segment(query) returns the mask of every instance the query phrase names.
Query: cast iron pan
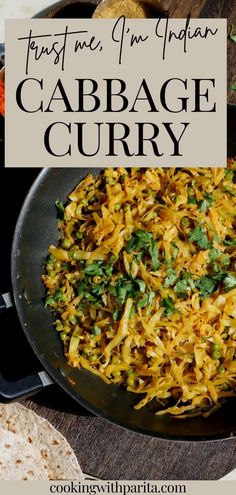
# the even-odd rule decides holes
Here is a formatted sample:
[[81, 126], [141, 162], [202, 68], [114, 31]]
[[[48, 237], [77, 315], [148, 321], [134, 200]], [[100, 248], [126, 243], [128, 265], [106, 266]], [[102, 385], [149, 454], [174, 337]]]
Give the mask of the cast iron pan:
[[[58, 236], [54, 202], [57, 198], [62, 201], [66, 200], [68, 194], [83, 177], [89, 172], [97, 174], [102, 169], [46, 169], [41, 172], [32, 186], [23, 205], [15, 230], [12, 249], [12, 282], [15, 304], [22, 327], [35, 353], [50, 376], [74, 399], [94, 413], [103, 416], [117, 424], [138, 432], [164, 438], [179, 440], [207, 440], [230, 437], [236, 434], [236, 418], [235, 411], [236, 401], [232, 398], [218, 411], [208, 418], [196, 418], [180, 420], [167, 416], [158, 417], [154, 415], [156, 403], [151, 403], [139, 411], [134, 410], [133, 407], [137, 400], [136, 395], [129, 393], [115, 385], [108, 385], [94, 375], [84, 370], [78, 370], [70, 367], [66, 362], [57, 332], [53, 329], [51, 313], [43, 305], [44, 292], [41, 280], [42, 268], [49, 244], [57, 242]], [[0, 382], [0, 392], [8, 399], [14, 399], [20, 396], [29, 394], [40, 389], [43, 385], [39, 375], [34, 375], [18, 382], [17, 384]], [[234, 130], [236, 121], [236, 107], [228, 105], [228, 144], [229, 156], [236, 155], [236, 139]]]
[[[39, 390], [50, 382], [48, 375], [64, 389], [72, 398], [95, 414], [102, 416], [116, 424], [137, 432], [162, 438], [177, 440], [212, 440], [231, 437], [236, 434], [236, 416], [235, 412], [236, 400], [231, 398], [220, 410], [208, 418], [199, 417], [181, 420], [167, 416], [158, 417], [154, 415], [156, 408], [156, 402], [152, 403], [137, 412], [133, 407], [137, 400], [136, 395], [129, 393], [115, 385], [108, 385], [94, 375], [83, 369], [79, 370], [72, 368], [68, 365], [64, 356], [62, 346], [57, 333], [52, 326], [52, 317], [49, 311], [44, 306], [44, 292], [41, 280], [42, 268], [49, 244], [57, 242], [58, 236], [54, 202], [57, 199], [65, 201], [69, 193], [82, 178], [88, 173], [99, 173], [99, 169], [66, 169], [46, 169], [41, 172], [32, 186], [23, 205], [16, 227], [12, 247], [12, 263], [11, 267], [12, 283], [15, 304], [22, 327], [31, 346], [48, 374], [38, 374], [22, 379], [15, 383], [7, 383], [0, 375], [0, 395], [7, 400], [14, 400], [20, 397], [29, 395]], [[228, 105], [228, 156], [236, 156], [236, 107]]]

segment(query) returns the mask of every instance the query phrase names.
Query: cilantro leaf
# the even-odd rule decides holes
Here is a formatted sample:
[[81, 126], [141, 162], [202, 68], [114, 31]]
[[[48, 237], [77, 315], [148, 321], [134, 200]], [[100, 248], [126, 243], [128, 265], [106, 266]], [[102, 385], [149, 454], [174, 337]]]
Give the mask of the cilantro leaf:
[[225, 187], [224, 190], [224, 192], [228, 194], [230, 196], [234, 197], [235, 195], [234, 191], [232, 191], [229, 187]]
[[144, 280], [137, 278], [135, 280], [136, 285], [137, 284], [138, 284], [140, 292], [143, 293], [145, 292], [146, 285]]
[[145, 307], [148, 303], [148, 294], [145, 294], [139, 301], [137, 305], [140, 309], [141, 308]]
[[189, 196], [188, 199], [187, 203], [190, 204], [197, 204], [197, 202], [196, 198]]
[[224, 240], [224, 245], [229, 246], [236, 246], [236, 239], [232, 239], [228, 240]]
[[145, 282], [141, 279], [135, 279], [135, 280], [127, 278], [128, 277], [122, 276], [124, 277], [119, 278], [115, 285], [116, 294], [115, 295], [117, 298], [117, 302], [119, 306], [122, 306], [128, 297], [130, 297], [133, 299], [141, 292], [143, 293], [145, 289]]
[[195, 286], [200, 290], [200, 294], [204, 297], [206, 297], [213, 293], [217, 287], [218, 281], [213, 278], [212, 278], [209, 276], [203, 276], [205, 277], [201, 277], [199, 280], [195, 282]]
[[204, 198], [203, 200], [200, 200], [198, 204], [200, 208], [200, 212], [201, 211], [204, 213], [209, 209], [214, 201], [214, 197], [211, 195], [207, 193], [205, 193]]
[[227, 291], [232, 289], [236, 287], [236, 276], [231, 273], [228, 273], [224, 279], [223, 285], [224, 283], [224, 289]]
[[188, 290], [193, 290], [195, 286], [190, 273], [186, 272], [181, 276], [183, 277], [179, 278], [174, 288], [174, 290], [179, 296], [180, 297], [185, 297]]
[[91, 277], [96, 276], [102, 276], [105, 280], [109, 279], [112, 275], [113, 271], [113, 266], [110, 262], [108, 263], [104, 263], [103, 261], [99, 260], [86, 265], [84, 269], [81, 271], [86, 275], [87, 275]]
[[210, 248], [208, 255], [209, 263], [210, 263], [216, 260], [218, 257], [220, 253], [219, 250], [215, 249], [217, 248], [212, 248], [211, 250]]
[[163, 288], [167, 288], [173, 285], [177, 279], [176, 272], [174, 271], [176, 270], [171, 267], [167, 269], [166, 278], [164, 282]]
[[144, 245], [150, 243], [150, 242], [152, 239], [153, 238], [151, 233], [145, 231], [139, 230], [135, 232], [135, 235], [142, 241]]
[[153, 238], [152, 234], [148, 232], [140, 230], [139, 230], [135, 232], [134, 233], [131, 238], [127, 243], [125, 248], [128, 253], [133, 252], [145, 251], [149, 253], [152, 259], [153, 267], [154, 271], [158, 270], [159, 265], [158, 256], [158, 252], [155, 240]]
[[64, 220], [65, 214], [64, 206], [62, 202], [58, 200], [57, 201], [56, 199], [55, 204], [57, 211], [57, 218], [60, 220]]
[[146, 294], [141, 298], [143, 299], [140, 299], [137, 305], [138, 307], [142, 308], [146, 306], [151, 304], [152, 301], [155, 296], [155, 292], [151, 291], [150, 293]]
[[199, 289], [200, 293], [203, 297], [207, 297], [208, 296], [217, 290], [219, 282], [223, 280], [226, 276], [226, 272], [218, 271], [218, 272], [211, 275], [207, 275], [200, 278], [196, 281], [195, 282], [195, 287]]
[[220, 260], [221, 266], [226, 267], [229, 265], [230, 265], [230, 259], [229, 255], [225, 254], [223, 254], [220, 256]]
[[120, 309], [116, 309], [113, 313], [113, 318], [114, 322], [116, 322], [120, 320], [122, 315], [122, 311]]
[[96, 261], [88, 265], [83, 269], [83, 273], [90, 276], [102, 276], [103, 274], [103, 268], [101, 267], [101, 263], [100, 261]]
[[152, 234], [145, 231], [144, 231], [139, 230], [135, 232], [127, 243], [126, 246], [126, 250], [128, 253], [134, 251], [139, 251], [140, 249], [144, 249], [145, 247], [150, 245], [152, 238]]
[[236, 83], [234, 83], [230, 85], [230, 89], [236, 91]]
[[149, 253], [152, 259], [153, 267], [154, 271], [158, 270], [159, 266], [158, 256], [158, 252], [156, 244], [154, 239], [152, 239], [151, 242], [151, 244], [148, 250]]
[[202, 224], [199, 222], [198, 226], [191, 231], [189, 236], [189, 240], [192, 242], [195, 242], [200, 248], [205, 249], [210, 249], [212, 246], [209, 240], [208, 239], [206, 232]]
[[99, 327], [95, 325], [92, 330], [92, 334], [95, 336], [97, 336], [101, 334], [101, 330], [100, 327]]
[[175, 309], [174, 302], [173, 304], [173, 299], [169, 296], [162, 300], [162, 307], [166, 308], [165, 309], [164, 313], [165, 311], [166, 316], [170, 316], [174, 313]]
[[45, 300], [45, 307], [49, 306], [53, 306], [55, 304], [53, 303], [61, 302], [65, 302], [66, 298], [66, 296], [62, 291], [61, 289], [57, 289], [54, 294], [47, 296]]

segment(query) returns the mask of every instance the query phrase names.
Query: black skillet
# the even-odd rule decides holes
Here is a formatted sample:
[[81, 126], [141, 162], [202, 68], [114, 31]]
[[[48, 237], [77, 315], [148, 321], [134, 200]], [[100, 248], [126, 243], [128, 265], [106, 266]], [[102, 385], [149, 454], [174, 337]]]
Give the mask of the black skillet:
[[[167, 416], [158, 417], [154, 415], [156, 404], [152, 403], [137, 412], [133, 407], [137, 400], [136, 395], [129, 393], [115, 385], [108, 385], [94, 375], [84, 370], [73, 369], [67, 364], [58, 335], [52, 326], [52, 316], [44, 306], [44, 292], [41, 281], [42, 268], [49, 244], [57, 241], [58, 237], [54, 201], [58, 198], [62, 201], [66, 200], [68, 194], [79, 181], [87, 174], [89, 170], [64, 168], [66, 169], [46, 169], [41, 172], [33, 184], [22, 207], [15, 231], [12, 248], [12, 261], [11, 265], [12, 285], [15, 306], [24, 332], [31, 346], [47, 373], [44, 372], [27, 377], [16, 382], [6, 382], [0, 374], [0, 395], [7, 400], [14, 400], [23, 396], [28, 396], [38, 391], [51, 382], [56, 382], [76, 401], [94, 413], [104, 417], [116, 424], [138, 432], [162, 438], [177, 440], [212, 440], [231, 437], [236, 435], [236, 416], [235, 411], [236, 399], [231, 399], [214, 414], [208, 418], [196, 417], [196, 418], [180, 420]], [[236, 107], [228, 104], [228, 156], [236, 156]], [[99, 173], [99, 169], [90, 169], [89, 172]]]

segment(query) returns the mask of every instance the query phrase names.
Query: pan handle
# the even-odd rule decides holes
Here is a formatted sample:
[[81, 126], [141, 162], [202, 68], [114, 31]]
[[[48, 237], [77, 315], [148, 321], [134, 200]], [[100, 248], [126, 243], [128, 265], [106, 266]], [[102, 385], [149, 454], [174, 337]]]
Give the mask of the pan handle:
[[0, 371], [0, 399], [8, 402], [13, 401], [17, 399], [29, 397], [40, 391], [41, 389], [54, 383], [46, 371], [42, 371], [26, 377], [25, 377], [15, 381], [9, 381], [4, 378]]
[[4, 294], [0, 294], [0, 312], [5, 311], [5, 310], [14, 306], [10, 293], [6, 293]]
[[[15, 381], [10, 381], [4, 378], [0, 371], [0, 399], [6, 401], [13, 401], [17, 399], [24, 398], [31, 396], [40, 391], [41, 389], [54, 383], [46, 371], [42, 371], [37, 373], [24, 377]], [[6, 293], [4, 294], [0, 294], [0, 312], [4, 311], [14, 306], [10, 293]]]

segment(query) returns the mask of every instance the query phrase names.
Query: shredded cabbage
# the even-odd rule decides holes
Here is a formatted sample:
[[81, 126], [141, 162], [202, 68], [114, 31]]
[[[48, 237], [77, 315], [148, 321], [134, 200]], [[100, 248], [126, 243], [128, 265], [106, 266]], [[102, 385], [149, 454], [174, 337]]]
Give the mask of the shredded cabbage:
[[73, 190], [66, 205], [56, 202], [59, 213], [58, 226], [61, 236], [57, 246], [50, 246], [42, 279], [47, 291], [46, 304], [55, 314], [55, 326], [63, 341], [66, 358], [71, 366], [85, 368], [109, 383], [115, 383], [125, 386], [127, 390], [141, 396], [134, 408], [140, 409], [153, 399], [157, 401], [156, 415], [169, 413], [178, 417], [187, 415], [206, 414], [215, 410], [223, 399], [236, 395], [236, 160], [228, 161], [228, 169], [137, 169], [106, 169], [97, 177], [89, 175]]

